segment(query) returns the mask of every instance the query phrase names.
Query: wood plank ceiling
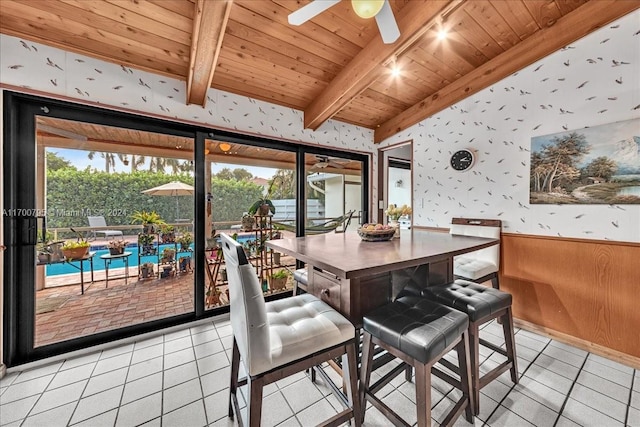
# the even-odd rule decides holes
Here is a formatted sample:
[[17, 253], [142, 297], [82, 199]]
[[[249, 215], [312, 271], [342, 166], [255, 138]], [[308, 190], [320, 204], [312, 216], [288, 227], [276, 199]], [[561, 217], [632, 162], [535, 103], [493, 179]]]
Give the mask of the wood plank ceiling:
[[[14, 36], [186, 81], [188, 103], [206, 104], [206, 88], [210, 87], [305, 111], [305, 127], [315, 129], [330, 118], [374, 129], [376, 143], [426, 118], [620, 17], [640, 7], [639, 1], [589, 0], [389, 0], [402, 35], [394, 44], [383, 44], [374, 19], [363, 20], [354, 13], [350, 1], [344, 0], [299, 27], [288, 25], [287, 15], [306, 4], [309, 0], [244, 0], [224, 1], [202, 0], [2, 0], [0, 7], [0, 32]], [[444, 41], [436, 36], [441, 26], [449, 33]], [[402, 70], [400, 76], [392, 77], [390, 71], [395, 64]]]

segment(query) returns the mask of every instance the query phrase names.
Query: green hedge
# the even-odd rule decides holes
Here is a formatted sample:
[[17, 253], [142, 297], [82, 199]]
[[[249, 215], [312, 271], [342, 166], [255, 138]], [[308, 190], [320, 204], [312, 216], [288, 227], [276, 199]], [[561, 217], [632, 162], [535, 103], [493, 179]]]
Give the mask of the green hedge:
[[[131, 223], [131, 214], [137, 210], [156, 210], [166, 222], [174, 222], [176, 218], [176, 196], [148, 196], [141, 191], [173, 181], [180, 181], [193, 186], [193, 178], [188, 175], [168, 175], [161, 173], [142, 171], [131, 173], [114, 173], [79, 171], [70, 168], [47, 171], [46, 195], [47, 199], [47, 227], [52, 228], [80, 226], [88, 226], [87, 216], [103, 215], [108, 225], [127, 225]], [[250, 182], [218, 179], [214, 178], [211, 185], [213, 221], [239, 221], [242, 214], [262, 194], [262, 187]], [[179, 210], [179, 218], [193, 218], [193, 196], [178, 196]]]

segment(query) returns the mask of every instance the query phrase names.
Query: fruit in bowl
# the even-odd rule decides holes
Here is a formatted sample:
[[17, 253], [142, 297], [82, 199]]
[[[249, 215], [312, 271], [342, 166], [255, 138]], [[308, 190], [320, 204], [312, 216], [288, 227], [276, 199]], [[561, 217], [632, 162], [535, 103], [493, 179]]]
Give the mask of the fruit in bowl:
[[363, 241], [381, 241], [390, 240], [394, 236], [395, 232], [395, 228], [391, 226], [385, 224], [371, 223], [366, 223], [361, 226], [357, 231]]

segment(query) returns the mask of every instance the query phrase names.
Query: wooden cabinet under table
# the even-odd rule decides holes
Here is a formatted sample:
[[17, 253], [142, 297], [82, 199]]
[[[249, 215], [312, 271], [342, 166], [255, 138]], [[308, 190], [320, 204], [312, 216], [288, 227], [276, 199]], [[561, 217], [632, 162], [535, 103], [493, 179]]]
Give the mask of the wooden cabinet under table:
[[415, 230], [401, 230], [401, 238], [380, 242], [363, 242], [356, 232], [334, 233], [269, 241], [267, 246], [282, 253], [292, 256], [306, 263], [309, 270], [309, 291], [338, 310], [357, 326], [361, 326], [363, 314], [389, 301], [404, 287], [413, 283], [420, 286], [453, 281], [453, 256], [499, 244], [497, 239], [450, 235], [446, 233]]

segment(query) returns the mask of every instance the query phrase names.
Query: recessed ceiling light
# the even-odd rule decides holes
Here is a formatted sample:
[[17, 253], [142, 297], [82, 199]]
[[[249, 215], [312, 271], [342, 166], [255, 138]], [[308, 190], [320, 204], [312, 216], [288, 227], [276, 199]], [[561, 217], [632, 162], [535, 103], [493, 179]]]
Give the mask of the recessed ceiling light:
[[393, 66], [391, 70], [391, 75], [394, 77], [396, 77], [400, 76], [401, 72], [399, 67], [397, 66]]
[[439, 40], [443, 40], [447, 38], [447, 31], [445, 29], [441, 28], [439, 31], [437, 36]]

